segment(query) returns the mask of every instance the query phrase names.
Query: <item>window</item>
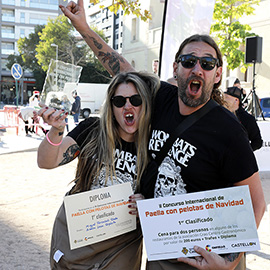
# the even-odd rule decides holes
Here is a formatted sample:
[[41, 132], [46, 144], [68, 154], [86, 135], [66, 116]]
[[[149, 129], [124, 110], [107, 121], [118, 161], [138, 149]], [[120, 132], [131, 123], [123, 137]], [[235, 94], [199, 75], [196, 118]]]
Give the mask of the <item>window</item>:
[[1, 29], [1, 33], [3, 38], [15, 38], [15, 30], [13, 26], [2, 26]]
[[14, 52], [14, 43], [10, 42], [2, 42], [2, 49], [1, 53], [4, 54], [14, 54], [15, 50]]
[[138, 19], [134, 18], [132, 20], [132, 30], [131, 28], [132, 39], [134, 42], [137, 38], [137, 20]]
[[25, 23], [25, 14], [26, 13], [22, 12], [20, 14], [20, 21], [21, 23]]
[[2, 9], [2, 21], [15, 22], [15, 15], [14, 10]]
[[[48, 17], [48, 16], [40, 14], [41, 13], [31, 13], [30, 16], [29, 20], [30, 24], [34, 24], [45, 25], [47, 23]], [[51, 17], [49, 18], [53, 19], [55, 18]]]
[[25, 37], [25, 29], [20, 29], [20, 37], [23, 38]]
[[2, 4], [9, 5], [15, 5], [15, 0], [2, 0]]
[[7, 71], [8, 69], [6, 65], [7, 65], [8, 61], [7, 59], [1, 59], [1, 67], [2, 71]]
[[54, 10], [58, 10], [58, 0], [30, 0], [30, 7], [39, 8], [44, 8]]

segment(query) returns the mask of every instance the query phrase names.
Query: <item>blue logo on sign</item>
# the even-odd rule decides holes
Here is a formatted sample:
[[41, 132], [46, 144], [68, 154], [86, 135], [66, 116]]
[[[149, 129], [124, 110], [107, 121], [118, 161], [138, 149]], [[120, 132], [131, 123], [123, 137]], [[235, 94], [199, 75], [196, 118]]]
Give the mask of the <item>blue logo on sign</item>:
[[17, 63], [13, 64], [13, 65], [11, 69], [11, 73], [13, 77], [15, 80], [19, 80], [22, 76], [23, 72], [22, 67]]

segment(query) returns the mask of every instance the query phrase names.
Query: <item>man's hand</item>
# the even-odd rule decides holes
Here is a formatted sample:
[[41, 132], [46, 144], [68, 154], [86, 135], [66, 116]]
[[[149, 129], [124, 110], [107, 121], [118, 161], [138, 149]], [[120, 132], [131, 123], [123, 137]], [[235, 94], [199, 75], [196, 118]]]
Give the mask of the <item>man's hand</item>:
[[233, 270], [239, 262], [241, 257], [241, 253], [235, 253], [227, 255], [223, 257], [215, 253], [206, 251], [206, 250], [200, 247], [194, 245], [194, 249], [200, 256], [189, 258], [182, 257], [177, 259], [180, 263], [181, 262], [185, 263], [202, 270]]

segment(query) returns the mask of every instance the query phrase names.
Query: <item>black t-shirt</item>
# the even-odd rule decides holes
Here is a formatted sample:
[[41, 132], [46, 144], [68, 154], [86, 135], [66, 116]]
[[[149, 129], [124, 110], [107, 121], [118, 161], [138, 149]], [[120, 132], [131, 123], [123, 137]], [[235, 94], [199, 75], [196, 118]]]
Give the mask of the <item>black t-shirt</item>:
[[[257, 163], [245, 132], [234, 115], [221, 106], [217, 106], [200, 119], [187, 130], [177, 139], [160, 166], [158, 177], [155, 188], [155, 197], [167, 196], [199, 191], [228, 187], [251, 176], [254, 172], [258, 171]], [[152, 127], [152, 131], [149, 142], [149, 148], [150, 152], [153, 157], [161, 148], [164, 143], [177, 126], [186, 117], [179, 114], [177, 87], [162, 82], [161, 87], [156, 96]]]
[[256, 121], [255, 117], [247, 112], [241, 107], [239, 107], [239, 108], [236, 112], [236, 114], [239, 120], [244, 127], [247, 133], [251, 146], [253, 150], [254, 151], [261, 148], [263, 143], [263, 141], [261, 135], [260, 130]]
[[[109, 186], [113, 184], [118, 184], [123, 183], [130, 182], [134, 193], [136, 189], [136, 179], [135, 181], [137, 175], [136, 170], [136, 163], [137, 159], [136, 152], [136, 147], [134, 142], [127, 142], [121, 139], [121, 146], [117, 145], [114, 153], [115, 157], [115, 176], [113, 176], [113, 182], [110, 177], [108, 180], [106, 177], [106, 171], [104, 166], [101, 170], [99, 175], [94, 181], [91, 189], [94, 189]], [[91, 130], [99, 126], [99, 118], [90, 117], [81, 122], [67, 135], [73, 138], [82, 150], [88, 142], [88, 135]]]

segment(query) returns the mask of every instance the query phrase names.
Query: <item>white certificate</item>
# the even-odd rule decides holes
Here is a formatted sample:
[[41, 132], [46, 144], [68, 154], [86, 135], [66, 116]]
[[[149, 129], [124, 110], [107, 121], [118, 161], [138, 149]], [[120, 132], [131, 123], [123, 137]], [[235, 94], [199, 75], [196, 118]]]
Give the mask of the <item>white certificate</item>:
[[136, 215], [129, 215], [129, 210], [127, 206], [129, 197], [133, 192], [130, 183], [126, 183], [124, 184], [114, 185], [109, 187], [97, 189], [68, 196], [64, 197], [64, 200], [70, 244], [70, 249], [75, 249], [84, 246], [102, 241], [128, 232], [136, 229]]
[[180, 257], [189, 257], [199, 255], [193, 250], [194, 245], [201, 246], [210, 252], [212, 251], [219, 254], [226, 253], [241, 252], [259, 250], [260, 248], [254, 215], [248, 186], [235, 187], [180, 195], [139, 201], [137, 202], [148, 259], [150, 261], [155, 260], [172, 259]]

